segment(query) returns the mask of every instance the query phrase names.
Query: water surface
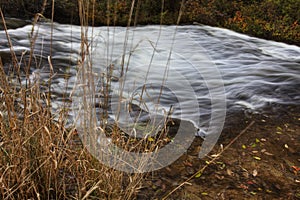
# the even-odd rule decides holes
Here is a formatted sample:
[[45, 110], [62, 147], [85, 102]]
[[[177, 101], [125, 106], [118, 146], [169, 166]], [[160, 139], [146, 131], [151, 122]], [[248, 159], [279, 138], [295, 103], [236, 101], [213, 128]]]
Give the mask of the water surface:
[[[255, 38], [224, 29], [205, 26], [192, 25], [190, 26], [146, 26], [127, 29], [123, 27], [98, 27], [89, 29], [89, 37], [92, 55], [92, 61], [94, 72], [100, 78], [97, 83], [96, 91], [101, 91], [109, 78], [112, 101], [109, 113], [112, 120], [117, 120], [124, 124], [130, 124], [135, 122], [134, 117], [128, 119], [128, 115], [117, 114], [117, 105], [114, 105], [116, 99], [139, 106], [143, 111], [139, 119], [143, 121], [158, 119], [153, 125], [160, 125], [158, 121], [164, 119], [156, 116], [163, 116], [167, 115], [192, 122], [196, 128], [202, 128], [205, 132], [212, 118], [241, 108], [248, 112], [262, 112], [274, 108], [278, 105], [299, 105], [300, 95], [300, 48], [296, 46]], [[81, 27], [68, 25], [53, 24], [53, 35], [51, 35], [51, 24], [41, 24], [36, 26], [34, 32], [37, 36], [34, 46], [34, 59], [30, 72], [32, 80], [42, 83], [49, 79], [50, 66], [48, 60], [48, 56], [52, 55], [52, 62], [54, 69], [54, 75], [52, 79], [53, 103], [53, 110], [60, 110], [63, 105], [68, 106], [65, 101], [72, 102], [70, 95], [76, 81], [78, 64], [81, 59]], [[8, 31], [15, 50], [20, 60], [22, 68], [31, 48], [29, 37], [32, 31], [32, 25]], [[5, 34], [2, 30], [0, 36], [0, 54], [5, 64], [5, 69], [8, 71], [12, 69], [9, 59], [10, 51]], [[226, 101], [225, 111], [221, 111], [224, 97]], [[127, 106], [120, 107], [134, 115], [134, 111], [129, 111]], [[48, 87], [41, 85], [41, 89], [47, 91]], [[104, 112], [101, 108], [97, 112]], [[96, 99], [103, 102], [102, 98]], [[215, 116], [215, 112], [220, 114]]]

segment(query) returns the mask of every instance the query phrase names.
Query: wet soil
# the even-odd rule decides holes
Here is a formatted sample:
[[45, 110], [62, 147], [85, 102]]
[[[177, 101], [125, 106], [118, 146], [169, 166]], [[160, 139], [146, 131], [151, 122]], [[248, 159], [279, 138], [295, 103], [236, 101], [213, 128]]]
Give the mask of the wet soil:
[[[151, 173], [145, 180], [144, 187], [139, 191], [138, 199], [186, 199], [184, 200], [214, 199], [300, 199], [300, 107], [282, 106], [274, 111], [262, 114], [245, 115], [242, 110], [228, 116], [223, 132], [213, 150], [207, 157], [200, 159], [198, 157], [199, 148], [201, 148], [202, 138], [196, 138], [186, 154], [182, 156], [175, 162], [171, 165], [155, 172]], [[254, 122], [251, 126], [245, 129], [251, 122]], [[220, 156], [216, 157], [219, 152]]]

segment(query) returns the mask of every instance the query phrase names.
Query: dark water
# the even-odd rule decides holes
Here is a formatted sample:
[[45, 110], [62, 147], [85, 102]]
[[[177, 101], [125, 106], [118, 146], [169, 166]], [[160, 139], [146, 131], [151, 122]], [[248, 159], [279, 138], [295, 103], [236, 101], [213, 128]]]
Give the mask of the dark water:
[[[111, 80], [111, 105], [109, 113], [111, 118], [126, 125], [136, 123], [126, 115], [135, 111], [129, 111], [128, 104], [138, 105], [144, 112], [139, 116], [141, 121], [153, 120], [160, 116], [167, 115], [192, 122], [197, 127], [203, 127], [204, 131], [213, 117], [223, 119], [223, 115], [237, 109], [243, 109], [247, 112], [262, 112], [282, 104], [289, 105], [299, 105], [300, 95], [300, 47], [264, 40], [236, 33], [228, 30], [206, 26], [194, 26], [148, 26], [133, 28], [126, 32], [126, 28], [118, 27], [114, 28], [102, 27], [89, 29], [89, 38], [91, 42], [92, 62], [95, 75], [99, 78], [97, 85], [96, 92], [104, 88], [108, 73]], [[35, 27], [36, 39], [34, 50], [35, 59], [30, 70], [32, 80], [42, 83], [49, 78], [50, 65], [47, 60], [51, 50], [54, 75], [52, 79], [53, 105], [53, 110], [59, 110], [66, 100], [72, 101], [71, 93], [77, 80], [76, 76], [78, 62], [81, 58], [80, 54], [81, 28], [76, 26], [54, 24], [52, 40], [51, 39], [51, 24], [42, 24]], [[9, 32], [14, 48], [22, 63], [30, 52], [30, 42], [29, 38], [33, 26], [26, 26]], [[11, 67], [9, 60], [10, 52], [4, 31], [0, 31], [0, 54], [5, 64], [5, 68], [9, 71]], [[114, 105], [121, 100], [126, 103], [121, 105]], [[41, 84], [41, 90], [48, 89]], [[118, 111], [123, 108], [123, 114]], [[160, 122], [153, 122], [156, 126]], [[100, 97], [96, 100], [103, 101]]]

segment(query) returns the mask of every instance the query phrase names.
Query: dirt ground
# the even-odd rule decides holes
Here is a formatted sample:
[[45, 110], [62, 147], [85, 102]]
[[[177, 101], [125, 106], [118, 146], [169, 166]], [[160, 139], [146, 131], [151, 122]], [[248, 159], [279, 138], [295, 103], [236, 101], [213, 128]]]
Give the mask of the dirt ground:
[[[198, 159], [198, 154], [202, 141], [199, 137], [196, 139], [186, 154], [184, 155], [170, 166], [154, 172], [148, 176], [143, 187], [139, 193], [138, 199], [186, 199], [184, 200], [214, 199], [300, 199], [300, 107], [282, 106], [274, 112], [267, 114], [258, 114], [245, 116], [243, 110], [233, 115], [229, 116], [224, 129], [218, 143], [210, 155], [203, 159]], [[241, 133], [251, 122], [255, 122], [242, 134]], [[221, 152], [220, 156], [216, 158], [213, 156]], [[204, 167], [201, 174], [197, 172]], [[213, 158], [213, 162], [209, 163]], [[180, 185], [182, 186], [176, 189]]]

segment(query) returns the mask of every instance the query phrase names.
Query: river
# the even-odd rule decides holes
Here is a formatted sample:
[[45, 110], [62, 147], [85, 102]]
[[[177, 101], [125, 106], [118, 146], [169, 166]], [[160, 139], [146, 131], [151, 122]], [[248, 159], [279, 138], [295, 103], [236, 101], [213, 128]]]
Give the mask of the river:
[[[111, 104], [109, 112], [110, 119], [119, 121], [125, 130], [136, 121], [127, 115], [135, 115], [134, 111], [129, 111], [127, 106], [117, 105], [120, 100], [138, 106], [144, 112], [137, 114], [140, 121], [153, 121], [158, 116], [169, 115], [175, 118], [192, 122], [196, 128], [203, 130], [202, 135], [209, 131], [207, 127], [212, 120], [222, 121], [226, 117], [226, 113], [235, 113], [235, 109], [243, 109], [245, 114], [258, 113], [263, 113], [271, 110], [276, 111], [277, 105], [300, 105], [300, 48], [297, 46], [265, 40], [237, 33], [229, 30], [201, 25], [190, 25], [188, 26], [142, 26], [128, 29], [124, 27], [89, 27], [88, 35], [90, 42], [93, 68], [96, 75], [100, 77], [95, 91], [101, 91], [107, 82], [107, 78], [109, 73]], [[47, 58], [51, 54], [53, 68], [52, 87], [53, 111], [58, 111], [64, 105], [69, 106], [69, 102], [78, 103], [71, 94], [77, 81], [78, 64], [81, 59], [81, 26], [53, 24], [53, 33], [51, 34], [51, 24], [43, 23], [35, 26], [34, 60], [30, 69], [30, 78], [34, 81], [39, 81], [42, 92], [48, 90], [47, 85], [42, 83], [49, 79], [50, 66]], [[19, 58], [22, 68], [30, 50], [30, 36], [32, 29], [31, 24], [23, 27], [8, 30], [14, 50]], [[10, 51], [4, 31], [0, 31], [0, 52], [6, 72], [11, 70]], [[153, 125], [159, 125], [156, 120]], [[96, 112], [103, 112], [102, 108]], [[99, 102], [104, 100], [98, 97]], [[69, 119], [72, 121], [72, 112]], [[121, 113], [118, 109], [124, 109]]]

